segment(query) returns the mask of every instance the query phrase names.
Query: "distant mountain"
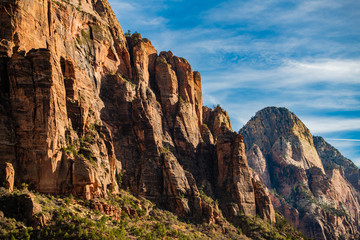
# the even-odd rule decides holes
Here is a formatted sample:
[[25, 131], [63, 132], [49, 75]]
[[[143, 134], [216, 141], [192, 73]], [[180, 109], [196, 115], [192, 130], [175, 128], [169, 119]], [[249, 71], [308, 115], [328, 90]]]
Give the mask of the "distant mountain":
[[244, 138], [249, 166], [253, 168], [266, 185], [273, 193], [273, 204], [290, 222], [308, 236], [317, 239], [357, 239], [360, 226], [358, 221], [359, 217], [360, 201], [358, 189], [358, 168], [349, 160], [345, 158], [334, 148], [319, 137], [313, 138], [308, 128], [301, 122], [299, 118], [285, 108], [268, 107], [258, 112], [240, 131]]

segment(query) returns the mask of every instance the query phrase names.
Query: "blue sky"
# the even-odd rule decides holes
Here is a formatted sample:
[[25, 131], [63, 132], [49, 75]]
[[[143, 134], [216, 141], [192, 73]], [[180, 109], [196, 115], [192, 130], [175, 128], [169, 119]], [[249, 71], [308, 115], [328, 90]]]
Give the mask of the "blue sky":
[[150, 40], [159, 52], [171, 50], [175, 55], [184, 57], [189, 61], [193, 68], [201, 73], [202, 77], [204, 104], [210, 106], [219, 104], [229, 112], [234, 130], [238, 130], [259, 110], [267, 106], [286, 107], [297, 115], [308, 127], [314, 135], [320, 135], [358, 165], [360, 165], [360, 1], [356, 0], [276, 0], [246, 0], [208, 1], [198, 0], [187, 1], [183, 0], [134, 0], [130, 1], [120, 0], [109, 0], [124, 31], [137, 31]]

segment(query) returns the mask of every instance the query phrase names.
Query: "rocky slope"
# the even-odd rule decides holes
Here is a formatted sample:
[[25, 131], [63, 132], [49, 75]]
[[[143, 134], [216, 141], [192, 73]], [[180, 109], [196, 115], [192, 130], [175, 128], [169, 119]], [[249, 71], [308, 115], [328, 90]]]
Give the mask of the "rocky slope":
[[269, 107], [258, 112], [240, 131], [244, 138], [249, 165], [255, 170], [266, 185], [273, 193], [272, 199], [275, 207], [295, 226], [308, 236], [317, 239], [357, 239], [360, 227], [359, 220], [360, 198], [357, 189], [358, 170], [351, 161], [342, 157], [340, 153], [321, 138], [312, 136], [310, 132], [302, 122], [292, 113], [284, 108]]
[[358, 192], [360, 191], [359, 178], [359, 168], [350, 160], [346, 158], [335, 148], [326, 142], [322, 137], [314, 136], [313, 139], [315, 148], [316, 148], [320, 158], [321, 158], [324, 168], [326, 172], [331, 171], [335, 169], [339, 169], [342, 174], [352, 185]]
[[185, 59], [174, 56], [170, 51], [158, 53], [149, 41], [138, 33], [126, 38], [107, 0], [21, 0], [1, 0], [0, 7], [2, 29], [0, 33], [1, 100], [0, 115], [0, 160], [2, 169], [6, 174], [4, 185], [11, 191], [13, 182], [18, 186], [25, 182], [32, 189], [42, 193], [55, 194], [71, 194], [88, 199], [107, 198], [109, 194], [116, 194], [120, 187], [128, 189], [137, 196], [142, 196], [184, 217], [222, 226], [224, 219], [218, 208], [206, 201], [206, 195], [218, 200], [225, 216], [235, 224], [239, 224], [242, 216], [258, 216], [271, 223], [275, 222], [275, 213], [269, 194], [257, 176], [253, 175], [248, 165], [242, 136], [232, 131], [230, 120], [226, 112], [220, 108], [210, 109], [202, 106], [201, 77]]
[[[225, 221], [222, 226], [204, 223], [191, 223], [182, 219], [170, 212], [159, 208], [149, 201], [143, 198], [138, 198], [123, 190], [115, 195], [111, 195], [106, 199], [93, 199], [89, 201], [71, 196], [63, 197], [30, 192], [26, 187], [22, 189], [16, 189], [11, 193], [0, 187], [0, 239], [62, 239], [85, 240], [98, 240], [109, 239], [113, 240], [124, 239], [200, 239], [204, 240], [215, 239], [287, 239], [300, 239], [304, 236], [297, 231], [278, 214], [276, 215], [277, 223], [273, 224], [255, 217], [242, 216], [243, 223], [241, 227], [237, 228]], [[248, 234], [250, 238], [246, 236], [242, 233]], [[214, 200], [209, 204], [215, 204]]]

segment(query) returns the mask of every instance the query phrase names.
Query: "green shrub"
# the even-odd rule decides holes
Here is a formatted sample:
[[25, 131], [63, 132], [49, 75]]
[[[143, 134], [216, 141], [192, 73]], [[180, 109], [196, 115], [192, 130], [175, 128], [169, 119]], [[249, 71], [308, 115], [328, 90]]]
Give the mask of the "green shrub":
[[127, 30], [126, 34], [125, 32], [125, 37], [131, 37], [131, 30]]

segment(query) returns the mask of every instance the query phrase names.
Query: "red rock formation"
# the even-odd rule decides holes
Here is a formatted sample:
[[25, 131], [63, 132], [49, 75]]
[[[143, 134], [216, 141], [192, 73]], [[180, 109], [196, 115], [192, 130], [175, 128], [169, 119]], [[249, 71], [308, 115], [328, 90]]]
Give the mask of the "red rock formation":
[[[91, 191], [89, 198], [96, 194], [105, 196], [108, 188], [115, 185], [115, 157], [110, 134], [101, 124], [100, 112], [104, 105], [98, 96], [102, 75], [118, 71], [127, 76], [131, 75], [130, 68], [130, 58], [122, 31], [106, 1], [97, 1], [96, 7], [102, 5], [102, 8], [94, 7], [93, 3], [83, 2], [80, 6], [78, 1], [65, 2], [47, 1], [9, 1], [1, 2], [2, 23], [8, 26], [7, 30], [0, 33], [2, 41], [1, 49], [2, 59], [2, 68], [7, 70], [1, 76], [2, 95], [9, 103], [1, 113], [1, 127], [5, 129], [3, 138], [7, 143], [1, 146], [1, 151], [8, 151], [8, 155], [3, 158], [13, 163], [16, 170], [16, 183], [26, 182], [39, 191], [48, 193], [71, 192], [81, 194]], [[94, 176], [86, 182], [79, 182], [71, 176], [78, 176], [77, 170]], [[91, 167], [84, 167], [92, 161]]]
[[[121, 219], [121, 214], [123, 210], [119, 208], [113, 206], [102, 202], [92, 202], [91, 204], [91, 208], [109, 216], [110, 216], [114, 219], [120, 221]], [[129, 210], [124, 208], [124, 210], [129, 216], [133, 216], [129, 213], [131, 212], [126, 210]]]
[[14, 191], [13, 190], [14, 184], [15, 172], [13, 167], [11, 163], [6, 162], [4, 163], [0, 162], [0, 184], [4, 187], [10, 192]]
[[220, 199], [224, 202], [226, 215], [230, 218], [237, 217], [238, 213], [243, 213], [254, 216], [259, 215], [264, 219], [275, 222], [275, 213], [268, 194], [263, 186], [253, 175], [248, 165], [242, 135], [232, 131], [229, 117], [227, 113], [218, 106], [212, 111], [206, 107], [204, 113], [205, 123], [212, 128], [215, 139], [215, 144], [217, 157], [216, 161], [217, 165], [217, 190], [220, 194]]
[[[221, 209], [231, 205], [239, 212], [254, 216], [258, 214], [271, 222], [275, 221], [274, 211], [265, 188], [254, 178], [248, 165], [241, 135], [232, 132], [230, 120], [226, 112], [219, 108], [212, 110], [202, 107], [201, 75], [194, 71], [186, 60], [175, 56], [169, 51], [158, 54], [151, 42], [137, 33], [126, 39], [109, 5], [106, 0], [88, 1], [75, 1], [7, 0], [0, 3], [1, 22], [6, 28], [0, 32], [1, 42], [0, 48], [1, 88], [0, 129], [0, 141], [5, 144], [0, 145], [1, 162], [11, 162], [15, 167], [15, 183], [27, 182], [33, 190], [48, 193], [70, 193], [89, 199], [96, 197], [106, 197], [109, 191], [117, 192], [117, 179], [135, 195], [143, 196], [177, 212], [180, 216], [204, 220], [210, 223], [221, 223], [222, 216], [217, 205], [209, 202], [198, 188], [203, 186], [203, 192], [219, 200]], [[108, 209], [102, 205], [103, 211], [111, 213], [118, 210]]]

